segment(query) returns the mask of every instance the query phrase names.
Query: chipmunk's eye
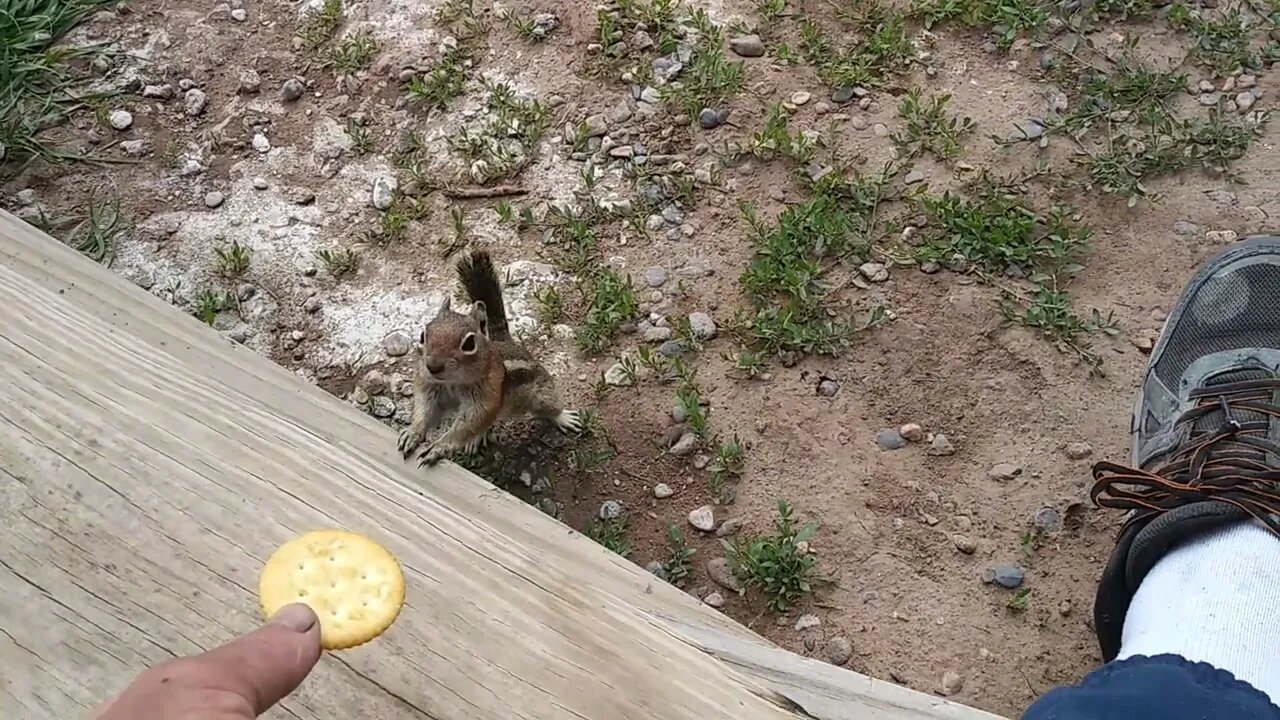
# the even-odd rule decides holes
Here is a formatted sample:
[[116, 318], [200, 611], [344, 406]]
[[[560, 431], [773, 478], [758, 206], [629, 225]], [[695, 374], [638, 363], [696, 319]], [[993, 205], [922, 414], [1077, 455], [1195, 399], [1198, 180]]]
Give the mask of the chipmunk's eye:
[[477, 341], [474, 333], [467, 333], [462, 340], [460, 347], [461, 351], [466, 354], [474, 354], [477, 349]]

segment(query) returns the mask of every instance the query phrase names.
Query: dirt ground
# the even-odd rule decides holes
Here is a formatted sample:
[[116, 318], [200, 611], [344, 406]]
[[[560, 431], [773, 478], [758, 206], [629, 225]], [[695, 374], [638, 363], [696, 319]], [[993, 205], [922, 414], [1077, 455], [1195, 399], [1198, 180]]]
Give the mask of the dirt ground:
[[[721, 148], [750, 144], [773, 103], [785, 101], [790, 129], [820, 132], [856, 167], [873, 170], [894, 155], [900, 100], [910, 86], [954, 96], [949, 109], [976, 122], [952, 163], [917, 157], [911, 183], [939, 193], [975, 167], [1020, 173], [1041, 157], [1059, 174], [1072, 166], [1072, 144], [1065, 138], [1004, 148], [994, 139], [1049, 113], [1059, 94], [1045, 58], [1071, 31], [998, 49], [979, 28], [910, 26], [917, 61], [882, 85], [843, 98], [809, 63], [780, 61], [779, 45], [799, 46], [796, 12], [815, 16], [838, 45], [857, 33], [836, 17], [843, 2], [787, 2], [763, 35], [764, 57], [726, 56], [744, 65], [744, 91], [718, 105], [728, 120], [709, 130], [652, 101], [615, 70], [601, 72], [597, 8], [566, 2], [473, 3], [485, 37], [465, 66], [466, 90], [437, 111], [406, 100], [406, 85], [447, 56], [457, 29], [439, 23], [440, 0], [346, 2], [336, 38], [367, 31], [378, 45], [364, 68], [344, 75], [319, 63], [296, 33], [322, 5], [166, 0], [118, 4], [76, 31], [75, 41], [105, 41], [122, 51], [94, 69], [118, 93], [51, 134], [125, 164], [30, 165], [4, 184], [3, 205], [29, 219], [71, 217], [104, 198], [118, 198], [127, 229], [109, 234], [112, 268], [217, 328], [401, 428], [411, 407], [412, 339], [452, 286], [452, 266], [440, 250], [457, 234], [451, 210], [460, 207], [465, 245], [488, 248], [509, 272], [508, 305], [517, 325], [578, 407], [596, 411], [596, 436], [579, 440], [526, 428], [493, 477], [581, 531], [612, 501], [621, 505], [630, 559], [642, 565], [667, 560], [669, 523], [696, 549], [684, 588], [789, 649], [1011, 717], [1052, 686], [1075, 681], [1100, 661], [1090, 621], [1094, 588], [1120, 519], [1089, 505], [1090, 465], [1099, 458], [1127, 462], [1130, 407], [1148, 350], [1177, 294], [1199, 262], [1238, 236], [1265, 230], [1280, 205], [1274, 128], [1265, 126], [1234, 170], [1247, 185], [1193, 169], [1144, 181], [1157, 202], [1051, 182], [1028, 182], [1032, 204], [1070, 203], [1093, 232], [1090, 253], [1069, 289], [1076, 313], [1113, 313], [1118, 332], [1086, 334], [1106, 375], [1096, 375], [1033, 328], [1006, 323], [997, 306], [1002, 286], [971, 272], [929, 272], [887, 254], [879, 280], [842, 264], [833, 268], [833, 313], [861, 317], [877, 306], [886, 313], [839, 354], [784, 353], [753, 379], [734, 369], [736, 311], [746, 306], [740, 278], [755, 252], [737, 203], [751, 200], [765, 219], [809, 198], [806, 163], [776, 156], [727, 159]], [[415, 130], [431, 173], [454, 179], [460, 167], [446, 135], [486, 121], [484, 75], [550, 107], [550, 128], [530, 165], [502, 182], [526, 191], [503, 199], [544, 219], [549, 204], [573, 202], [588, 160], [600, 173], [592, 195], [626, 211], [636, 168], [676, 165], [699, 176], [697, 195], [602, 230], [598, 259], [632, 277], [640, 307], [600, 354], [580, 353], [572, 339], [585, 303], [542, 227], [520, 229], [499, 220], [498, 198], [454, 199], [425, 187], [395, 159]], [[689, 512], [710, 504], [722, 535], [768, 533], [779, 499], [818, 527], [808, 546], [825, 581], [783, 614], [770, 611], [757, 591], [740, 595], [712, 580], [706, 566], [726, 554], [719, 536], [690, 527]], [[710, 480], [708, 446], [671, 454], [676, 384], [650, 377], [619, 385], [618, 361], [642, 347], [667, 347], [680, 317], [709, 314], [716, 329], [689, 361], [716, 434], [741, 437], [746, 463], [726, 487]], [[1251, 88], [1260, 111], [1275, 93], [1274, 72], [1208, 72], [1183, 56], [1190, 41], [1159, 12], [1152, 18], [1104, 23], [1086, 36], [1113, 47], [1137, 37], [1139, 56], [1187, 67], [1192, 91], [1178, 100], [1195, 108], [1199, 81]], [[415, 193], [425, 205], [392, 242], [369, 233], [402, 207], [374, 208], [378, 186], [396, 178], [396, 202]], [[707, 0], [695, 4], [733, 38], [760, 21], [765, 2]], [[503, 19], [504, 6], [523, 19], [550, 12], [559, 21], [542, 42], [531, 42]], [[220, 277], [218, 253], [234, 241], [252, 250], [247, 269], [235, 281]], [[991, 568], [1012, 563], [1026, 573], [1017, 592], [983, 580]], [[355, 248], [359, 269], [341, 278], [317, 253]], [[563, 322], [550, 322], [540, 299], [548, 286], [558, 288], [569, 306]], [[920, 425], [925, 438], [890, 451], [882, 441], [908, 422]], [[607, 124], [606, 137], [583, 143], [582, 130], [594, 116]], [[645, 45], [624, 27], [632, 52]]]

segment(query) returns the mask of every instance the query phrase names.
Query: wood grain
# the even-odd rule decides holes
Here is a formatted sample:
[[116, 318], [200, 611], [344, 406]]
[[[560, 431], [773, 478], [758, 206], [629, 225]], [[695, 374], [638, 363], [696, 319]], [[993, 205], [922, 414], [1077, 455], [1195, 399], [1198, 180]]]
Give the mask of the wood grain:
[[0, 647], [0, 717], [62, 719], [81, 716], [153, 663], [213, 647], [259, 624], [254, 588], [261, 564], [276, 546], [306, 528], [337, 526], [368, 534], [389, 547], [402, 561], [408, 589], [406, 606], [396, 624], [373, 644], [326, 656], [302, 688], [265, 717], [586, 720], [738, 718], [990, 719], [994, 716], [781, 651], [736, 623], [454, 465], [424, 471], [400, 459], [387, 427], [77, 254], [0, 210]]

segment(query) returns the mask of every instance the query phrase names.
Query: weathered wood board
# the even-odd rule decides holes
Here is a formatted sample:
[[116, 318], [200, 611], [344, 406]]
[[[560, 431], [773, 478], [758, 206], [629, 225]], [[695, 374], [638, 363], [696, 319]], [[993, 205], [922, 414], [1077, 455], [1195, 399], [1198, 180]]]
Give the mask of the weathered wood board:
[[624, 720], [735, 719], [993, 720], [995, 716], [782, 651], [731, 620], [454, 465], [425, 472], [399, 458], [391, 430], [265, 358], [223, 339], [219, 334], [0, 210], [0, 674], [0, 718], [79, 718], [150, 664], [215, 646], [259, 624], [254, 588], [261, 563], [277, 545], [301, 530], [336, 525], [377, 537], [402, 559], [408, 585], [407, 605], [391, 631], [367, 646], [327, 656], [299, 690], [268, 717], [475, 720]]

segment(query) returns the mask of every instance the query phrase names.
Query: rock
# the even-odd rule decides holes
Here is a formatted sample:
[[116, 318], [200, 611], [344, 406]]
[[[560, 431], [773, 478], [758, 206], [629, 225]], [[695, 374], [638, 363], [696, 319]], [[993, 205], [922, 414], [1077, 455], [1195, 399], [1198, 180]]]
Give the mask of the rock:
[[977, 549], [977, 544], [975, 540], [967, 535], [959, 534], [954, 534], [950, 537], [957, 550], [965, 554], [973, 554]]
[[130, 139], [120, 143], [122, 149], [127, 155], [136, 157], [145, 154], [148, 149], [147, 141], [140, 139]]
[[248, 15], [246, 10], [242, 8], [235, 8], [230, 11], [230, 17], [237, 22], [243, 22], [247, 21]]
[[1017, 124], [1017, 127], [1024, 140], [1030, 141], [1038, 139], [1042, 137], [1046, 131], [1046, 127], [1040, 120], [1033, 118], [1029, 118]]
[[240, 72], [239, 79], [238, 92], [242, 94], [256, 94], [260, 92], [262, 83], [260, 74], [255, 70], [249, 68]]
[[659, 288], [666, 284], [669, 278], [669, 273], [665, 268], [659, 267], [650, 267], [645, 272], [645, 276], [646, 284], [652, 288]]
[[1253, 92], [1247, 90], [1241, 92], [1236, 95], [1235, 100], [1239, 112], [1244, 113], [1249, 111], [1254, 105], [1257, 99]]
[[718, 331], [717, 327], [711, 316], [703, 312], [694, 312], [689, 314], [688, 319], [690, 330], [694, 337], [700, 340], [708, 340], [714, 338]]
[[1021, 475], [1023, 469], [1019, 466], [1011, 463], [1000, 463], [993, 466], [988, 472], [988, 477], [993, 480], [1000, 481], [1009, 481]]
[[793, 628], [798, 632], [802, 632], [806, 630], [821, 626], [821, 619], [815, 614], [808, 613], [800, 616], [796, 621]]
[[726, 601], [722, 594], [718, 592], [710, 592], [703, 600], [704, 603], [713, 608], [722, 608], [726, 603]]
[[940, 689], [940, 693], [944, 696], [950, 696], [954, 695], [962, 690], [964, 683], [963, 677], [954, 671], [946, 671], [942, 677]]
[[203, 113], [208, 103], [208, 98], [204, 91], [197, 88], [192, 88], [186, 91], [184, 98], [184, 106], [187, 116], [196, 117]]
[[322, 306], [322, 302], [318, 296], [313, 295], [305, 300], [303, 304], [303, 309], [308, 313], [314, 314], [320, 310]]
[[617, 387], [630, 387], [633, 383], [633, 378], [622, 363], [618, 362], [609, 367], [602, 376], [607, 385]]
[[867, 90], [854, 86], [842, 86], [834, 90], [831, 97], [832, 102], [839, 104], [844, 104], [850, 102], [855, 98], [867, 97]]
[[1133, 346], [1143, 354], [1148, 354], [1153, 350], [1154, 344], [1150, 336], [1143, 334], [1135, 334], [1130, 337], [1130, 341]]
[[812, 95], [806, 91], [797, 91], [790, 96], [791, 103], [797, 106], [803, 106], [810, 102]]
[[134, 120], [132, 115], [128, 110], [119, 109], [111, 112], [108, 117], [108, 121], [112, 128], [118, 131], [124, 131], [128, 129], [132, 126]]
[[615, 500], [607, 500], [603, 502], [598, 511], [598, 517], [602, 520], [614, 520], [623, 516], [624, 509], [621, 503]]
[[717, 537], [722, 538], [728, 537], [734, 535], [741, 530], [744, 523], [742, 517], [735, 517], [724, 521], [717, 529], [715, 533]]
[[398, 187], [398, 183], [395, 177], [388, 175], [381, 175], [373, 180], [371, 192], [371, 201], [374, 207], [381, 211], [386, 211], [391, 207], [394, 201], [396, 191]]
[[193, 158], [187, 158], [183, 163], [183, 164], [179, 171], [181, 176], [192, 176], [203, 172], [204, 168], [199, 161]]
[[646, 327], [641, 331], [640, 335], [643, 342], [652, 344], [661, 343], [669, 340], [673, 337], [674, 332], [670, 326], [653, 326], [651, 325]]
[[690, 455], [698, 448], [698, 437], [694, 432], [684, 432], [672, 446], [668, 450], [668, 454], [679, 457]]
[[665, 499], [674, 495], [674, 491], [670, 486], [665, 483], [657, 483], [653, 489], [653, 494], [656, 499]]
[[698, 530], [705, 532], [710, 532], [715, 529], [714, 508], [710, 505], [705, 505], [691, 511], [688, 515], [688, 523]]
[[889, 270], [883, 263], [867, 262], [859, 266], [859, 272], [871, 282], [883, 282], [889, 279]]
[[586, 138], [591, 138], [602, 137], [608, 133], [608, 121], [605, 115], [601, 114], [597, 114], [588, 117], [585, 122], [585, 134]]
[[906, 447], [908, 443], [907, 439], [903, 437], [897, 429], [891, 428], [887, 428], [879, 431], [876, 436], [875, 440], [877, 445], [884, 450], [897, 450]]
[[730, 39], [730, 48], [736, 54], [742, 57], [752, 58], [764, 56], [766, 50], [764, 44], [760, 37], [754, 34], [740, 36]]
[[172, 85], [167, 83], [163, 84], [145, 85], [141, 93], [144, 98], [166, 100], [171, 99], [174, 95], [174, 89]]
[[926, 437], [922, 427], [918, 424], [914, 423], [908, 423], [901, 426], [898, 431], [902, 438], [910, 442], [920, 442]]
[[371, 395], [381, 395], [387, 390], [388, 384], [385, 375], [381, 372], [375, 369], [368, 372], [360, 381], [360, 385], [365, 391]]
[[1210, 92], [1199, 95], [1198, 99], [1199, 103], [1204, 106], [1216, 106], [1221, 100], [1221, 94], [1217, 92]]
[[930, 443], [930, 447], [927, 451], [929, 455], [936, 456], [949, 456], [955, 454], [955, 449], [953, 445], [946, 436], [945, 434], [939, 433], [934, 435]]
[[843, 666], [851, 659], [853, 652], [853, 646], [851, 641], [846, 637], [842, 636], [838, 636], [828, 640], [825, 644], [823, 653], [827, 662], [837, 666]]
[[661, 561], [653, 560], [645, 564], [645, 569], [652, 574], [664, 580], [667, 580], [666, 570], [664, 565]]
[[213, 209], [217, 208], [223, 204], [225, 200], [224, 194], [218, 191], [211, 191], [206, 194], [204, 198], [204, 203], [208, 208]]
[[1082, 460], [1091, 456], [1093, 452], [1092, 446], [1087, 442], [1076, 442], [1065, 445], [1064, 453], [1070, 460]]
[[909, 185], [917, 184], [924, 181], [925, 177], [924, 173], [917, 169], [913, 169], [906, 174], [903, 179], [904, 184]]
[[380, 418], [388, 418], [393, 416], [397, 410], [393, 400], [385, 396], [380, 396], [372, 397], [370, 413], [374, 416]]
[[676, 339], [665, 342], [658, 347], [658, 352], [665, 357], [674, 357], [682, 355], [686, 351], [686, 347], [683, 341]]
[[824, 378], [819, 383], [817, 387], [817, 392], [819, 396], [826, 397], [832, 397], [838, 392], [840, 385], [835, 381], [830, 379]]
[[1192, 236], [1201, 234], [1201, 228], [1194, 223], [1184, 220], [1179, 220], [1174, 225], [1174, 230], [1177, 235], [1182, 236]]
[[386, 354], [391, 357], [399, 357], [407, 355], [412, 349], [414, 342], [413, 338], [406, 332], [397, 330], [385, 336], [382, 342], [383, 349]]
[[296, 78], [291, 78], [284, 82], [281, 88], [281, 98], [286, 102], [293, 102], [298, 100], [304, 95], [306, 88], [302, 81]]
[[1061, 616], [1065, 617], [1070, 615], [1073, 609], [1072, 603], [1069, 599], [1065, 599], [1058, 605], [1058, 611]]
[[1238, 239], [1237, 233], [1233, 230], [1212, 230], [1206, 232], [1205, 236], [1208, 241], [1219, 244], [1228, 244], [1234, 242]]
[[1051, 533], [1060, 531], [1063, 525], [1061, 515], [1056, 509], [1049, 507], [1045, 507], [1036, 511], [1033, 517], [1033, 523], [1035, 528], [1042, 533]]
[[737, 592], [741, 592], [743, 588], [741, 581], [733, 574], [730, 564], [726, 558], [715, 558], [707, 562], [706, 568], [709, 578], [718, 586]]
[[1025, 571], [1015, 563], [996, 565], [988, 569], [984, 575], [984, 579], [989, 583], [994, 583], [1006, 589], [1016, 589], [1023, 584], [1025, 577]]
[[661, 104], [662, 100], [661, 93], [657, 88], [651, 87], [646, 87], [641, 91], [639, 100], [642, 104], [655, 106]]
[[698, 115], [698, 123], [701, 128], [709, 130], [714, 129], [722, 125], [727, 120], [728, 112], [711, 108], [703, 108]]
[[1255, 87], [1257, 84], [1257, 77], [1251, 74], [1243, 74], [1236, 78], [1236, 87], [1239, 89], [1247, 89]]
[[258, 152], [264, 154], [270, 151], [271, 147], [271, 144], [268, 138], [262, 133], [255, 133], [251, 142], [252, 147]]
[[685, 217], [683, 212], [674, 205], [669, 205], [662, 210], [661, 215], [666, 223], [673, 225], [679, 225], [684, 222]]

